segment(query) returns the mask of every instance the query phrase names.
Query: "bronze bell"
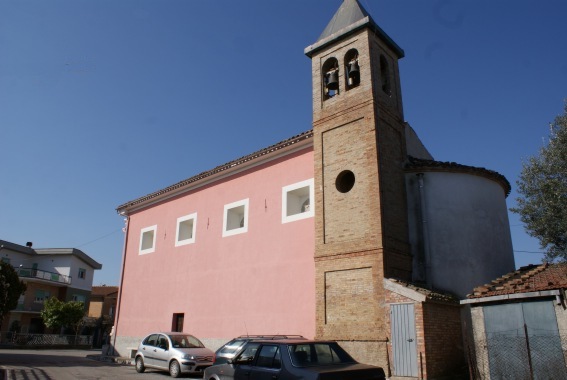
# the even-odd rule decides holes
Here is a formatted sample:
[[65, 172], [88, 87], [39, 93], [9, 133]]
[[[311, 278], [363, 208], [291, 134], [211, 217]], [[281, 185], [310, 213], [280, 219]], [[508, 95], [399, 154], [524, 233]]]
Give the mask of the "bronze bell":
[[349, 63], [349, 67], [348, 76], [353, 79], [358, 78], [360, 74], [359, 71], [358, 61], [356, 60], [354, 60]]
[[327, 73], [327, 77], [326, 88], [329, 90], [338, 90], [339, 86], [338, 79], [338, 70], [333, 70]]

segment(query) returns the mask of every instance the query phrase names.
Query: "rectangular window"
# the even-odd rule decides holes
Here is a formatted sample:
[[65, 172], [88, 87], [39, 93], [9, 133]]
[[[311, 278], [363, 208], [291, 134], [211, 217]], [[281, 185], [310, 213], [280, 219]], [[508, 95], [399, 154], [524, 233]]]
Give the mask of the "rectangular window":
[[314, 179], [311, 179], [286, 186], [282, 188], [282, 223], [287, 223], [302, 219], [309, 218], [314, 216]]
[[195, 242], [195, 233], [196, 227], [197, 215], [198, 214], [194, 213], [189, 215], [181, 217], [177, 219], [177, 224], [176, 235], [175, 246], [180, 246], [193, 243]]
[[86, 277], [86, 269], [82, 268], [79, 268], [78, 277], [78, 278], [83, 279], [87, 278]]
[[82, 302], [84, 303], [86, 298], [85, 297], [84, 295], [78, 295], [74, 294], [72, 297], [72, 299], [73, 301]]
[[155, 241], [157, 229], [157, 225], [147, 227], [141, 230], [140, 243], [139, 255], [155, 252]]
[[1, 260], [1, 262], [8, 264], [10, 264], [10, 258], [6, 257], [2, 257]]
[[41, 290], [36, 290], [35, 293], [34, 303], [44, 303], [48, 298], [49, 300], [50, 295], [49, 291]]
[[274, 345], [264, 345], [261, 349], [257, 359], [256, 366], [260, 367], [277, 369], [281, 368], [281, 357], [279, 347]]
[[245, 199], [224, 206], [223, 234], [221, 235], [224, 237], [238, 234], [247, 232], [248, 228], [248, 210], [249, 200]]

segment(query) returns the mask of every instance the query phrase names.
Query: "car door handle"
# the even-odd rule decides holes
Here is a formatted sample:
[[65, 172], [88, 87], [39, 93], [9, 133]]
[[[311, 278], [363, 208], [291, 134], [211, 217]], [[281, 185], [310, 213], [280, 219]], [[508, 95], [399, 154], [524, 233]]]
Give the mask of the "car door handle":
[[413, 342], [413, 339], [411, 338], [406, 340], [409, 342]]

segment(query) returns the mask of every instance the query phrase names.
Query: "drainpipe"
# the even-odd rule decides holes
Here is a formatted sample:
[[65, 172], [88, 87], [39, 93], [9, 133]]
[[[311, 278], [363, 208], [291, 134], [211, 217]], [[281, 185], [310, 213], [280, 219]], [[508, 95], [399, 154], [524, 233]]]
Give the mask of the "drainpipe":
[[426, 211], [427, 211], [425, 194], [424, 179], [424, 173], [417, 173], [418, 180], [419, 200], [419, 209], [421, 217], [421, 224], [420, 226], [422, 239], [421, 250], [424, 263], [423, 267], [424, 271], [424, 279], [428, 287], [432, 289], [433, 277], [431, 270], [431, 264], [430, 241], [428, 224]]
[[113, 331], [112, 354], [116, 356], [116, 351], [115, 349], [116, 345], [117, 331], [121, 306], [121, 302], [124, 276], [125, 266], [127, 247], [129, 227], [129, 216], [122, 213], [120, 214], [125, 216], [124, 239], [123, 252], [122, 265], [120, 279], [119, 289], [116, 307], [115, 319], [114, 324], [112, 329]]

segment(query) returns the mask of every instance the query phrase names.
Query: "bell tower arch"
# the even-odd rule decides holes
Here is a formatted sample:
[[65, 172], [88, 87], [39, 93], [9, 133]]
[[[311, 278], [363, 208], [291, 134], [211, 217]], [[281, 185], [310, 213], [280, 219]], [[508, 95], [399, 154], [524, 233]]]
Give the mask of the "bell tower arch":
[[316, 315], [316, 333], [318, 338], [348, 342], [349, 348], [359, 358], [369, 356], [365, 361], [386, 366], [387, 318], [390, 310], [384, 302], [383, 280], [386, 276], [410, 281], [412, 264], [409, 245], [406, 197], [403, 166], [406, 159], [405, 133], [398, 66], [398, 60], [404, 56], [403, 50], [383, 32], [357, 0], [345, 0], [317, 41], [305, 49], [305, 54], [312, 60], [313, 122], [315, 162], [315, 199], [317, 212], [315, 221]]

